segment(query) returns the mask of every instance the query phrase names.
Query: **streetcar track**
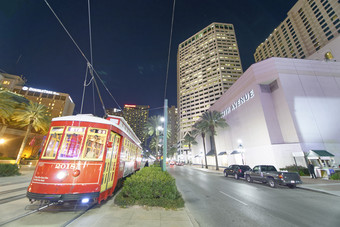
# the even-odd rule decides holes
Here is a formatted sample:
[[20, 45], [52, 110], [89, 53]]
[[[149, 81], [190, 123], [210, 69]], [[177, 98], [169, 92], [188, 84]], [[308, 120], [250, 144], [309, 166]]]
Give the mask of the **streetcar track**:
[[11, 182], [0, 184], [0, 187], [6, 186], [19, 184], [24, 183], [30, 183], [30, 179], [29, 181], [25, 180], [25, 181]]
[[14, 192], [25, 190], [26, 192], [27, 187], [28, 186], [24, 187], [13, 189], [0, 192], [0, 195], [8, 194]]
[[18, 216], [10, 219], [6, 221], [0, 223], [0, 226], [2, 226], [15, 221], [30, 215], [44, 209], [48, 208], [50, 206], [55, 204], [56, 203], [52, 203], [48, 204], [35, 210], [33, 210], [24, 214]]
[[21, 199], [26, 197], [26, 194], [20, 194], [22, 195], [18, 195], [5, 198], [4, 199], [0, 199], [0, 204], [2, 204], [10, 202]]
[[87, 212], [87, 211], [91, 209], [98, 204], [96, 203], [93, 204], [86, 209], [84, 210], [79, 214], [75, 216], [75, 217], [68, 221], [63, 224], [62, 227], [65, 227], [72, 223]]

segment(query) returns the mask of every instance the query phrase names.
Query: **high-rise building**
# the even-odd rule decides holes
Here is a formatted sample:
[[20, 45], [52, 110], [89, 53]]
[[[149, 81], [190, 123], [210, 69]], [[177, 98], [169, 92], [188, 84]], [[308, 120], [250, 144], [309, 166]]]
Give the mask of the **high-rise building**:
[[122, 116], [127, 122], [138, 137], [141, 140], [142, 144], [145, 140], [145, 137], [143, 131], [145, 125], [148, 119], [149, 111], [150, 106], [146, 105], [129, 105], [125, 104], [124, 107], [123, 111], [117, 111], [117, 109], [107, 109], [106, 112], [110, 115]]
[[[177, 60], [177, 101], [178, 105], [180, 129], [179, 138], [179, 145], [185, 134], [191, 130], [192, 126], [206, 110], [220, 98], [225, 91], [229, 89], [234, 82], [240, 77], [243, 72], [234, 28], [232, 24], [220, 23], [212, 23], [183, 42], [179, 44]], [[183, 146], [180, 145], [182, 151]]]
[[170, 139], [168, 141], [168, 146], [169, 148], [173, 147], [177, 148], [177, 142], [178, 126], [178, 112], [176, 107], [174, 106], [170, 106], [172, 107], [168, 108], [168, 125], [170, 125], [171, 133]]
[[[340, 34], [340, 5], [338, 0], [299, 0], [291, 9], [287, 14], [287, 18], [276, 28], [274, 30], [265, 41], [258, 46], [254, 54], [254, 57], [256, 62], [272, 57], [302, 58], [307, 58], [319, 51], [329, 43], [337, 39], [337, 43], [340, 42], [338, 38]], [[322, 50], [323, 59], [332, 59], [335, 51], [329, 48], [326, 50]], [[340, 48], [339, 45], [333, 45], [332, 48]]]
[[72, 115], [74, 110], [75, 105], [71, 98], [69, 94], [41, 89], [34, 88], [25, 86], [24, 85], [26, 81], [22, 76], [18, 76], [9, 74], [1, 73], [0, 82], [1, 86], [10, 90], [14, 92], [23, 95], [27, 99], [37, 103], [45, 105], [48, 109], [52, 118], [57, 117], [63, 116]]

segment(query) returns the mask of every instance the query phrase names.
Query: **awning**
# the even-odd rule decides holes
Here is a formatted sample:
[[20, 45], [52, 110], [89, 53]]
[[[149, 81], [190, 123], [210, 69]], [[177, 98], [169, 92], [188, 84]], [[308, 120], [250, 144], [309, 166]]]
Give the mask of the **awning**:
[[215, 152], [213, 150], [211, 150], [205, 155], [210, 156], [216, 155], [215, 154]]
[[233, 155], [236, 154], [240, 154], [242, 153], [236, 150], [235, 150], [229, 154]]
[[309, 159], [319, 159], [319, 158], [323, 160], [331, 160], [329, 159], [334, 158], [334, 155], [325, 150], [310, 150], [310, 151], [307, 157]]
[[322, 156], [334, 157], [334, 155], [325, 150], [310, 150], [314, 152], [321, 157]]

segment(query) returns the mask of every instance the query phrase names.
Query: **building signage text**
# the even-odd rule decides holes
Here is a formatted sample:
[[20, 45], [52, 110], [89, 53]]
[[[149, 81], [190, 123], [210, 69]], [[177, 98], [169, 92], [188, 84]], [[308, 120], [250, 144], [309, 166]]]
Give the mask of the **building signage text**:
[[44, 93], [48, 94], [59, 95], [59, 93], [52, 91], [39, 89], [30, 87], [23, 86], [25, 87], [22, 87], [22, 90], [26, 90], [36, 92]]
[[246, 93], [240, 98], [233, 103], [232, 104], [232, 105], [227, 108], [223, 111], [220, 113], [222, 113], [222, 117], [224, 117], [230, 113], [235, 110], [240, 106], [254, 97], [254, 92], [255, 91], [251, 90], [247, 93]]

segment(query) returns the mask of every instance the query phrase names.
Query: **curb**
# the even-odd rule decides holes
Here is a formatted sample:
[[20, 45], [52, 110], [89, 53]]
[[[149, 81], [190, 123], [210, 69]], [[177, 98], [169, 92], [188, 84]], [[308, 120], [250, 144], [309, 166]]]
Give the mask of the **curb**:
[[298, 189], [306, 190], [308, 191], [312, 191], [316, 192], [330, 195], [340, 197], [340, 195], [338, 195], [331, 193], [327, 191], [317, 189], [302, 187], [297, 186]]

